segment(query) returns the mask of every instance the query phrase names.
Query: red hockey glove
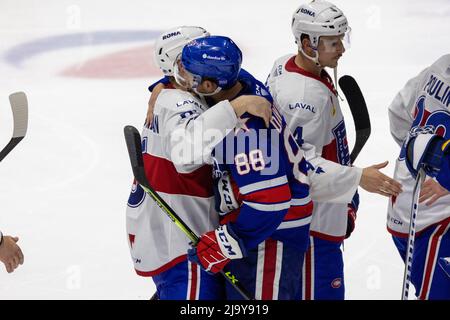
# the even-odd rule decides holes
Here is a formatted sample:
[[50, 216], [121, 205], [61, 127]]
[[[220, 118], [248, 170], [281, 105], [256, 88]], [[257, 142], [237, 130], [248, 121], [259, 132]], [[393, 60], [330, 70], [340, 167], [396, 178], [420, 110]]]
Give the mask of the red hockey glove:
[[188, 259], [202, 266], [207, 272], [214, 273], [220, 272], [231, 259], [240, 259], [246, 255], [244, 246], [241, 240], [235, 235], [230, 226], [226, 225], [223, 225], [212, 231], [207, 232], [201, 236], [197, 246], [188, 250]]

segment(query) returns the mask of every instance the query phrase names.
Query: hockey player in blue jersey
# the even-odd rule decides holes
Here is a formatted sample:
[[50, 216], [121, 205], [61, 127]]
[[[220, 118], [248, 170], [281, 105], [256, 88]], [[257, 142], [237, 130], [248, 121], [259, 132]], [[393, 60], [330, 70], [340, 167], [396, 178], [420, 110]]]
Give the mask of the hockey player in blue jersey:
[[[282, 116], [274, 106], [272, 119], [268, 130], [263, 121], [248, 114], [241, 116], [240, 123], [213, 151], [216, 205], [221, 217], [221, 226], [202, 235], [196, 248], [189, 250], [189, 258], [197, 262], [208, 271], [216, 274], [226, 266], [250, 292], [254, 293], [256, 299], [298, 299], [300, 295], [300, 276], [304, 253], [308, 244], [309, 226], [313, 204], [310, 195], [310, 190], [315, 199], [345, 203], [351, 200], [359, 182], [343, 183], [338, 179], [329, 179], [335, 171], [325, 172], [319, 167], [315, 168], [305, 161], [302, 151], [288, 129]], [[195, 40], [186, 45], [175, 70], [175, 76], [178, 82], [205, 99], [210, 104], [248, 94], [259, 95], [273, 101], [265, 86], [248, 74], [239, 74], [242, 59], [241, 50], [227, 37], [209, 37]], [[242, 299], [230, 285], [227, 289], [227, 299]]]

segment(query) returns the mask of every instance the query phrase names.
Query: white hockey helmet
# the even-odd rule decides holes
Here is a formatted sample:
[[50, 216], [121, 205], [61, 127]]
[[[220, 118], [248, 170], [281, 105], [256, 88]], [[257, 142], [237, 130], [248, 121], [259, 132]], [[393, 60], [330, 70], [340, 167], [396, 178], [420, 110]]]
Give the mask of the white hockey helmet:
[[310, 3], [301, 5], [294, 12], [292, 20], [292, 30], [297, 44], [301, 49], [301, 35], [304, 34], [308, 35], [314, 49], [318, 47], [320, 36], [335, 36], [344, 35], [349, 29], [347, 19], [341, 10], [331, 3], [324, 1], [313, 1]]
[[155, 44], [155, 50], [154, 55], [156, 63], [163, 72], [165, 76], [173, 76], [174, 64], [177, 58], [185, 45], [193, 40], [204, 37], [210, 36], [209, 32], [202, 28], [197, 26], [180, 26], [167, 31], [160, 35]]

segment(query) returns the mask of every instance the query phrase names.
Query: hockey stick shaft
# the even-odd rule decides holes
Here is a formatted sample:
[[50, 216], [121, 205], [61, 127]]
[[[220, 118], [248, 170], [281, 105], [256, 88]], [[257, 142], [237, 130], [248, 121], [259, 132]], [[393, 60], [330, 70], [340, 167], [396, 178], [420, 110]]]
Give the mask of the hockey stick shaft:
[[370, 118], [369, 115], [364, 97], [355, 79], [351, 76], [345, 75], [339, 79], [339, 84], [346, 98], [351, 111], [354, 122], [356, 134], [355, 144], [350, 156], [352, 165], [370, 136], [371, 130]]
[[[151, 186], [146, 177], [144, 168], [144, 164], [142, 156], [141, 137], [137, 129], [132, 126], [126, 126], [124, 129], [124, 133], [134, 177], [144, 190], [156, 203], [161, 209], [180, 229], [191, 241], [193, 246], [196, 246], [199, 240], [198, 236], [176, 213], [165, 201]], [[231, 285], [247, 300], [254, 300], [252, 296], [230, 272], [226, 272], [222, 270], [220, 272]]]
[[418, 173], [413, 191], [413, 197], [411, 206], [410, 223], [409, 228], [408, 241], [406, 250], [405, 265], [403, 284], [402, 291], [402, 300], [408, 300], [410, 283], [411, 281], [411, 272], [413, 255], [415, 239], [415, 226], [419, 203], [419, 197], [421, 189], [421, 186], [426, 176], [425, 171], [421, 168]]
[[13, 135], [11, 139], [8, 143], [0, 152], [0, 161], [2, 161], [17, 145], [25, 136], [27, 130], [28, 120], [28, 104], [27, 99], [25, 93], [21, 92], [17, 92], [10, 95], [9, 98], [13, 116], [13, 123], [14, 128], [13, 131]]

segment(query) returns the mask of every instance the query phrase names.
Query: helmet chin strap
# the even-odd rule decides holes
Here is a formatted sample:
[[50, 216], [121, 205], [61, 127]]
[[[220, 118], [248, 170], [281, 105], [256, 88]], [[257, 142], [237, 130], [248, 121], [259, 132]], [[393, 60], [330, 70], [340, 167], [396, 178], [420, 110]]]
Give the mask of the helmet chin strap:
[[314, 62], [318, 67], [322, 67], [320, 63], [319, 62], [319, 55], [316, 49], [313, 49], [316, 56], [312, 57], [306, 54], [304, 50], [303, 50], [301, 46], [298, 46], [299, 50], [303, 55], [305, 57]]

